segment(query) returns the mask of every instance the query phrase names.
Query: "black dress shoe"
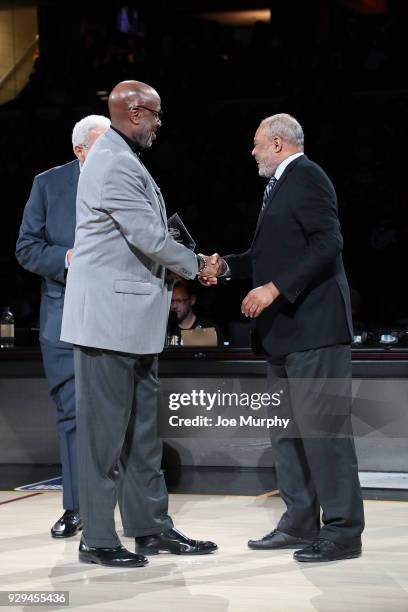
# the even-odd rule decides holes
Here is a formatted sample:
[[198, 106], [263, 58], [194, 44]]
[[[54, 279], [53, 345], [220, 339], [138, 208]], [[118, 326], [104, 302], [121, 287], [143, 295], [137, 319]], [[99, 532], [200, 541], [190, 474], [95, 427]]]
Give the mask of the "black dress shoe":
[[162, 533], [139, 537], [135, 537], [136, 552], [148, 555], [154, 555], [165, 552], [177, 554], [206, 554], [211, 553], [218, 548], [216, 544], [210, 541], [193, 540], [185, 536], [176, 529], [172, 528], [167, 531]]
[[294, 559], [300, 562], [324, 562], [355, 558], [361, 556], [362, 552], [361, 544], [352, 546], [327, 540], [328, 539], [318, 538], [308, 546], [294, 553]]
[[280, 549], [286, 549], [299, 548], [311, 543], [311, 540], [308, 540], [297, 537], [295, 537], [275, 529], [270, 533], [258, 540], [248, 540], [248, 548], [259, 550]]
[[83, 527], [81, 518], [78, 510], [66, 510], [60, 519], [55, 523], [51, 529], [51, 536], [54, 538], [66, 538], [71, 537], [77, 534]]
[[148, 559], [142, 555], [135, 554], [127, 550], [122, 546], [111, 548], [88, 547], [82, 538], [79, 547], [79, 560], [84, 563], [97, 564], [105, 566], [126, 568], [131, 567], [143, 567], [148, 563]]

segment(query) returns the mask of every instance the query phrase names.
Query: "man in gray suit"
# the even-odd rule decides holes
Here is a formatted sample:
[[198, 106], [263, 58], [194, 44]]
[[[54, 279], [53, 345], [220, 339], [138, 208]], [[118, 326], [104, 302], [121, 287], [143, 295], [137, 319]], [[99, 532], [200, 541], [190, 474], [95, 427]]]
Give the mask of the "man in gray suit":
[[[159, 188], [139, 158], [140, 153], [151, 146], [161, 125], [161, 102], [158, 93], [148, 85], [135, 81], [124, 81], [115, 87], [109, 97], [111, 128], [96, 143], [86, 161], [79, 181], [77, 199], [77, 222], [73, 258], [68, 275], [61, 338], [75, 345], [74, 355], [76, 384], [80, 505], [84, 528], [78, 558], [84, 562], [123, 567], [137, 567], [148, 563], [144, 555], [162, 552], [202, 554], [217, 550], [215, 543], [192, 540], [176, 530], [168, 513], [168, 496], [161, 468], [161, 444], [157, 434], [158, 398], [157, 353], [163, 349], [173, 284], [167, 280], [166, 269], [190, 280], [200, 272], [215, 273], [208, 258], [194, 253], [176, 242], [168, 233], [165, 204]], [[125, 535], [136, 539], [136, 555], [122, 547], [115, 529], [114, 511], [118, 497]]]

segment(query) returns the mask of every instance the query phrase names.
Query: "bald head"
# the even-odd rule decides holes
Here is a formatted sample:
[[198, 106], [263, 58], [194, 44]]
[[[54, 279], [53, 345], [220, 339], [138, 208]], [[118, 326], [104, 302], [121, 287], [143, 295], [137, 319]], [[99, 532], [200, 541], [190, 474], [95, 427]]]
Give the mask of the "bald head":
[[141, 150], [150, 147], [156, 136], [157, 129], [161, 126], [161, 101], [157, 91], [150, 86], [142, 82], [129, 80], [121, 82], [116, 85], [110, 94], [108, 103], [111, 117], [112, 126], [119, 130], [136, 143]]

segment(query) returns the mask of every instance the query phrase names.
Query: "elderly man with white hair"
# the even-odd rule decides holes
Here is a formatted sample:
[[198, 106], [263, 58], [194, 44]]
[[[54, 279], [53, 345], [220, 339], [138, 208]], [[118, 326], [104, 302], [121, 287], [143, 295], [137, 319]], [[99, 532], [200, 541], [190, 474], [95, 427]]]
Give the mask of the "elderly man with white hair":
[[73, 349], [71, 344], [59, 341], [65, 291], [66, 272], [72, 258], [76, 219], [76, 198], [78, 179], [83, 164], [95, 140], [109, 128], [110, 120], [104, 116], [89, 115], [74, 125], [72, 136], [73, 151], [77, 159], [66, 164], [49, 169], [35, 177], [29, 199], [25, 207], [16, 249], [16, 257], [22, 267], [42, 277], [40, 317], [40, 341], [44, 367], [51, 396], [57, 406], [57, 427], [62, 468], [63, 498], [64, 513], [51, 529], [51, 535], [55, 538], [71, 537], [83, 528], [79, 510], [76, 447], [75, 392]]
[[[252, 339], [254, 348], [266, 355], [269, 389], [280, 394], [279, 416], [289, 416], [291, 430], [279, 431], [271, 436], [278, 485], [286, 510], [273, 530], [265, 536], [248, 541], [249, 548], [257, 550], [297, 549], [293, 557], [300, 562], [323, 562], [360, 557], [362, 550], [361, 535], [364, 528], [364, 512], [351, 424], [351, 354], [352, 322], [349, 289], [342, 260], [343, 241], [338, 217], [336, 193], [330, 180], [322, 169], [305, 155], [303, 129], [295, 118], [285, 113], [279, 113], [263, 120], [255, 133], [252, 155], [257, 163], [259, 175], [268, 179], [251, 247], [244, 253], [221, 257], [214, 253], [212, 264], [218, 263], [218, 275], [227, 274], [233, 278], [251, 278], [254, 286], [242, 302], [241, 312], [255, 321]], [[217, 280], [208, 278], [208, 285]]]

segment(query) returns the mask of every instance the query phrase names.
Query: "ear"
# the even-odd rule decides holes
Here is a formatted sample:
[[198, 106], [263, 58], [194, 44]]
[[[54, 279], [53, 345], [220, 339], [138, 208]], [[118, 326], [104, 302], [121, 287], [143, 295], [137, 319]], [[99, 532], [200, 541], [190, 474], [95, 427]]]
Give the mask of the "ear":
[[197, 299], [198, 298], [194, 295], [193, 294], [190, 298], [190, 303], [192, 306], [196, 303]]
[[73, 149], [74, 151], [74, 153], [80, 162], [81, 163], [83, 163], [85, 161], [85, 157], [84, 147], [83, 149], [82, 145], [75, 145]]
[[281, 152], [281, 151], [283, 147], [283, 142], [280, 136], [274, 136], [273, 141], [273, 145], [275, 152]]
[[141, 114], [141, 109], [137, 108], [138, 107], [134, 107], [130, 109], [129, 108], [129, 113], [130, 119], [132, 123], [137, 124], [139, 123], [139, 119]]

